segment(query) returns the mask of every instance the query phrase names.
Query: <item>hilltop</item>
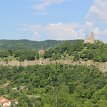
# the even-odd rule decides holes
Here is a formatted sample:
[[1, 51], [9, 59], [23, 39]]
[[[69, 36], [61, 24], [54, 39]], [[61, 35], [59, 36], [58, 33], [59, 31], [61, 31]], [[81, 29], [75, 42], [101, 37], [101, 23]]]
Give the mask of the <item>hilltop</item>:
[[88, 60], [93, 60], [99, 62], [106, 62], [107, 60], [107, 44], [104, 43], [100, 41], [95, 41], [95, 43], [84, 43], [84, 41], [78, 40], [77, 40], [73, 42], [69, 41], [65, 41], [59, 45], [57, 45], [57, 46], [47, 50], [45, 53], [44, 58], [52, 58], [53, 60], [60, 59], [69, 59], [74, 61], [81, 60], [87, 61]]

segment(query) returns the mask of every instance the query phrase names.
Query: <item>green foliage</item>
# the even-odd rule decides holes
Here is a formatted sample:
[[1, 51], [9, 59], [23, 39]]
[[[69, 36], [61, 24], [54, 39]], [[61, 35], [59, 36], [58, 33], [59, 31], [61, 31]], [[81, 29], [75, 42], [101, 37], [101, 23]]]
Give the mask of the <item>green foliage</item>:
[[[88, 66], [77, 65], [73, 66], [69, 65], [64, 65], [56, 64], [54, 65], [39, 65], [23, 67], [22, 66], [16, 67], [5, 67], [1, 66], [0, 69], [0, 87], [1, 85], [0, 91], [0, 95], [4, 95], [8, 97], [10, 99], [17, 99], [19, 102], [18, 107], [106, 107], [107, 101], [107, 75], [101, 72], [93, 66], [87, 67]], [[6, 87], [2, 87], [4, 83], [9, 83], [9, 86], [5, 88]], [[21, 89], [20, 88], [21, 86], [25, 88]], [[16, 90], [12, 89], [16, 87]]]
[[38, 55], [39, 56], [37, 51], [35, 50], [18, 50], [14, 52], [14, 57], [18, 59], [20, 61], [29, 60], [27, 61], [31, 60], [35, 60], [35, 58], [38, 59]]
[[[81, 40], [77, 40], [75, 41], [66, 41], [62, 43], [59, 45], [58, 45], [54, 48], [52, 48], [47, 51], [46, 50], [45, 57], [43, 58], [48, 58], [57, 59], [61, 58], [61, 56], [65, 57], [65, 59], [70, 58], [69, 56], [71, 56], [75, 62], [76, 61], [81, 59], [84, 60], [92, 60], [100, 62], [106, 62], [107, 60], [107, 54], [106, 56], [107, 50], [107, 44], [105, 44], [99, 41], [97, 41], [93, 44], [88, 44], [90, 43], [84, 44], [85, 43]], [[52, 56], [54, 55], [55, 57]]]
[[[39, 42], [33, 41], [22, 40], [16, 41], [11, 41], [1, 40], [1, 43], [0, 48], [1, 46], [0, 55], [0, 59], [7, 60], [7, 62], [10, 58], [12, 61], [12, 58], [21, 61], [28, 60], [33, 60], [41, 58], [41, 57], [47, 59], [45, 58], [49, 58], [53, 60], [64, 59], [68, 59], [76, 61], [79, 60], [93, 60], [99, 62], [106, 62], [107, 60], [107, 54], [106, 56], [107, 50], [107, 44], [102, 43], [104, 42], [97, 41], [93, 44], [89, 44], [89, 43], [86, 44], [85, 45], [83, 40], [79, 40], [65, 41], [50, 41], [52, 40], [47, 41], [43, 41]], [[38, 48], [39, 50], [42, 45], [45, 50], [45, 54], [42, 56], [38, 54]], [[9, 46], [14, 46], [12, 47], [7, 47]], [[8, 45], [5, 44], [9, 43], [8, 44]], [[22, 46], [22, 47], [20, 46], [21, 44]], [[17, 47], [18, 45], [20, 47]], [[17, 46], [16, 45], [17, 43]], [[28, 45], [30, 46], [27, 46]]]
[[10, 56], [10, 52], [7, 50], [0, 50], [0, 58], [4, 58]]
[[[18, 107], [106, 107], [107, 105], [107, 74], [102, 73], [98, 69], [93, 66], [87, 67], [88, 66], [77, 65], [73, 66], [69, 65], [65, 65], [57, 64], [53, 65], [49, 64], [51, 65], [39, 65], [23, 67], [21, 66], [17, 67], [5, 66], [6, 67], [0, 66], [0, 95], [3, 96], [3, 95], [10, 99], [17, 99], [19, 102]], [[41, 57], [38, 53], [38, 48], [39, 50], [42, 46], [46, 50], [44, 56], [44, 58], [49, 58], [53, 60], [62, 59], [60, 58], [67, 59], [69, 58], [76, 61], [79, 60], [92, 60], [100, 62], [106, 62], [107, 60], [107, 44], [105, 44], [99, 41], [97, 41], [93, 44], [84, 44], [84, 40], [64, 41], [42, 41], [40, 42], [23, 40], [16, 41], [18, 40], [13, 41], [1, 40], [0, 43], [0, 59], [3, 60], [16, 59], [20, 61], [28, 60], [33, 60], [38, 59]], [[10, 84], [8, 85], [6, 87], [6, 84]], [[14, 106], [14, 104], [11, 105]]]
[[41, 41], [37, 41], [23, 40], [0, 40], [0, 49], [5, 50], [12, 50], [27, 49], [37, 49], [38, 50], [42, 48], [43, 47], [45, 49], [52, 47], [59, 44], [61, 41], [51, 40]]

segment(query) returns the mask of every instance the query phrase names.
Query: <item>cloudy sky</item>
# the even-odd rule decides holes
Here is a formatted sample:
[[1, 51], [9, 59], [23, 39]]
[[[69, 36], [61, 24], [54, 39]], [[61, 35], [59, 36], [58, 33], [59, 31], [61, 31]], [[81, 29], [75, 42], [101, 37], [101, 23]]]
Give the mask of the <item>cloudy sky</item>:
[[107, 42], [107, 0], [0, 0], [0, 39], [21, 39], [38, 40], [42, 40], [51, 39], [60, 40], [79, 39], [84, 39], [87, 35], [89, 32], [93, 31], [95, 35], [96, 40], [97, 39], [104, 40], [102, 41]]

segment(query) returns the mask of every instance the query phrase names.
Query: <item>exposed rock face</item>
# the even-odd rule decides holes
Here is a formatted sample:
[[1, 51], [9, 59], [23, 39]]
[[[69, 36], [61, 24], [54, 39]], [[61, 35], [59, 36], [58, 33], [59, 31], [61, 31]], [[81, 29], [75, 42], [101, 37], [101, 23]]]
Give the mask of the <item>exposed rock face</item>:
[[84, 41], [84, 43], [89, 43], [93, 44], [95, 42], [94, 37], [94, 33], [92, 31], [91, 34], [90, 33]]

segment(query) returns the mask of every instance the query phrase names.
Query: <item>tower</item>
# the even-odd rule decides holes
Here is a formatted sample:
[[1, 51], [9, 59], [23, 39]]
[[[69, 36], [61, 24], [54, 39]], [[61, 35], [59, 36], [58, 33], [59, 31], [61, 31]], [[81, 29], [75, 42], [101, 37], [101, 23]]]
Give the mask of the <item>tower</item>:
[[38, 51], [40, 57], [43, 57], [45, 53], [45, 52], [43, 48]]
[[84, 41], [84, 43], [89, 43], [93, 44], [95, 42], [94, 37], [94, 33], [92, 31], [86, 38]]

